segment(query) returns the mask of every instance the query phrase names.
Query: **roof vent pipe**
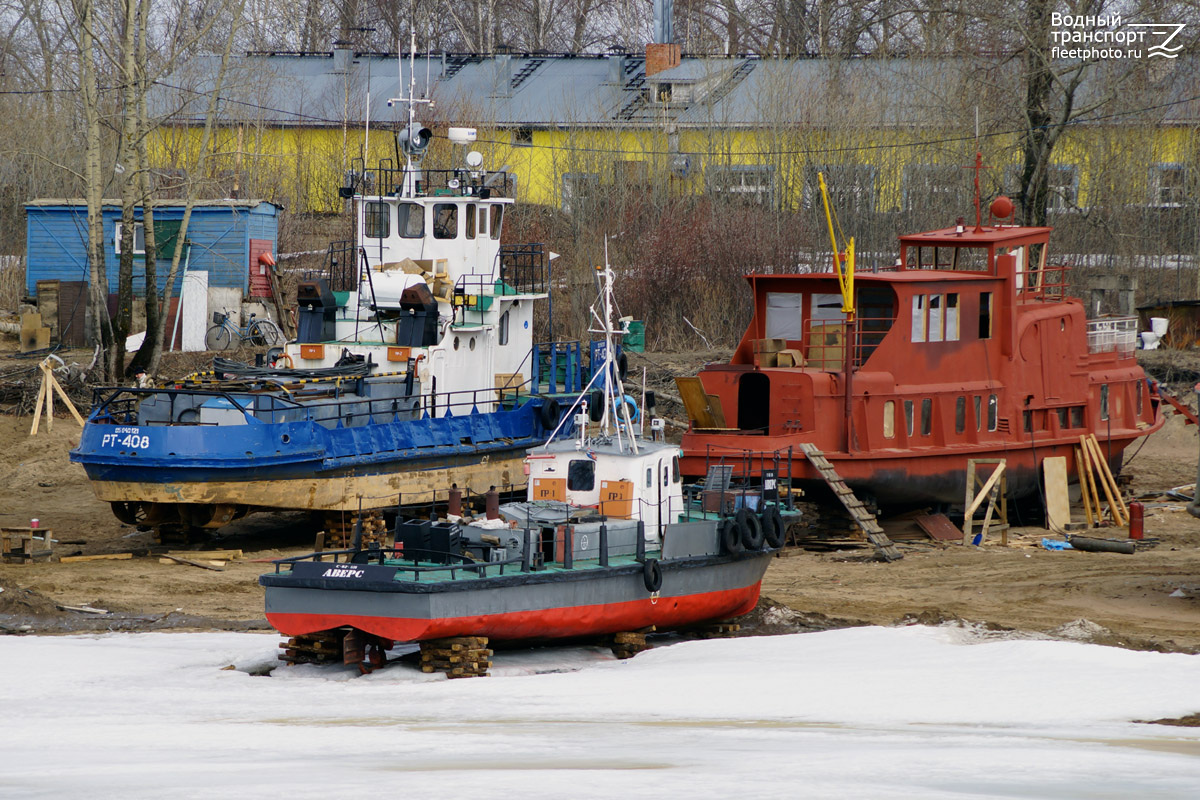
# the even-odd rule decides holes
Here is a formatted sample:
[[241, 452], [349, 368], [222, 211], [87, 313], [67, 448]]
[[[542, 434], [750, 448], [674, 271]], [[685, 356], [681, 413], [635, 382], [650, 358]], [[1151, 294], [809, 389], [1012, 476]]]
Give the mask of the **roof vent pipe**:
[[653, 43], [662, 44], [673, 43], [673, 27], [672, 23], [673, 11], [673, 0], [654, 0], [653, 7]]

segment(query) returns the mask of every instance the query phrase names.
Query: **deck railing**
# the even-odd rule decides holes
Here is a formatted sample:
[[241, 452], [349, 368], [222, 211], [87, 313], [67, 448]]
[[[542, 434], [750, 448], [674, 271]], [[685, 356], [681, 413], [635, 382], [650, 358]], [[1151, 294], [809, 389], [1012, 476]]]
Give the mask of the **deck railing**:
[[1136, 345], [1138, 333], [1137, 329], [1138, 321], [1135, 317], [1107, 317], [1087, 321], [1088, 352], [1094, 354], [1110, 352], [1116, 353], [1118, 357], [1127, 358], [1132, 356]]

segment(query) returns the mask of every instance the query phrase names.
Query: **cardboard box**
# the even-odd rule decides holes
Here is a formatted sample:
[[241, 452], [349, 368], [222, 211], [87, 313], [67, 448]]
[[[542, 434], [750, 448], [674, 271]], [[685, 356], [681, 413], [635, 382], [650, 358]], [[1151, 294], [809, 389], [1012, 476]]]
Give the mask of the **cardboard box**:
[[776, 354], [777, 366], [783, 368], [788, 368], [803, 367], [805, 364], [805, 360], [801, 352], [796, 349], [784, 349]]
[[771, 338], [759, 339], [754, 340], [754, 353], [778, 353], [786, 348], [787, 342], [785, 339]]
[[772, 368], [778, 366], [778, 354], [773, 352], [765, 352], [763, 353], [756, 353], [754, 357], [756, 367], [761, 368]]

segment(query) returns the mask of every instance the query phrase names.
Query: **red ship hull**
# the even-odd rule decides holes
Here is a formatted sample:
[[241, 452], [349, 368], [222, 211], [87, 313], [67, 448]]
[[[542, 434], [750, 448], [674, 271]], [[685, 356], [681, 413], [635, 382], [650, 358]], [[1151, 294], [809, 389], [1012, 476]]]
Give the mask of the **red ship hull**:
[[651, 625], [669, 628], [744, 615], [754, 608], [759, 596], [759, 584], [748, 587], [675, 598], [647, 598], [619, 603], [594, 606], [577, 606], [517, 612], [430, 619], [426, 618], [307, 613], [266, 613], [269, 623], [284, 635], [297, 636], [349, 626], [380, 637], [396, 641], [413, 642], [457, 636], [485, 636], [494, 641], [544, 640], [599, 635], [645, 628]]

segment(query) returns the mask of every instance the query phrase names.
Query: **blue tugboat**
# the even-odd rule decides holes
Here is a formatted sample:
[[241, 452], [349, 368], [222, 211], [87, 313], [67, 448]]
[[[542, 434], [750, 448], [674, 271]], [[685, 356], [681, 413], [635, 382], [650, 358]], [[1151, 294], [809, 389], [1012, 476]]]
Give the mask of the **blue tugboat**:
[[[400, 502], [428, 502], [454, 484], [481, 492], [492, 486], [513, 490], [525, 485], [524, 451], [545, 441], [560, 422], [561, 413], [592, 380], [584, 361], [602, 363], [601, 343], [534, 343], [534, 307], [548, 303], [551, 265], [541, 245], [501, 245], [501, 234], [514, 189], [505, 172], [488, 173], [477, 150], [466, 153], [463, 167], [438, 172], [420, 169], [432, 132], [415, 124], [410, 106], [408, 126], [398, 136], [407, 164], [355, 169], [341, 195], [354, 202], [357, 241], [331, 244], [324, 269], [298, 285], [298, 338], [273, 355], [273, 366], [257, 368], [216, 358], [212, 373], [196, 374], [165, 388], [101, 388], [72, 460], [83, 465], [99, 499], [109, 502], [118, 518], [130, 524], [216, 528], [255, 510], [355, 511], [391, 507]], [[449, 140], [463, 146], [474, 140], [474, 128], [449, 128]]]

